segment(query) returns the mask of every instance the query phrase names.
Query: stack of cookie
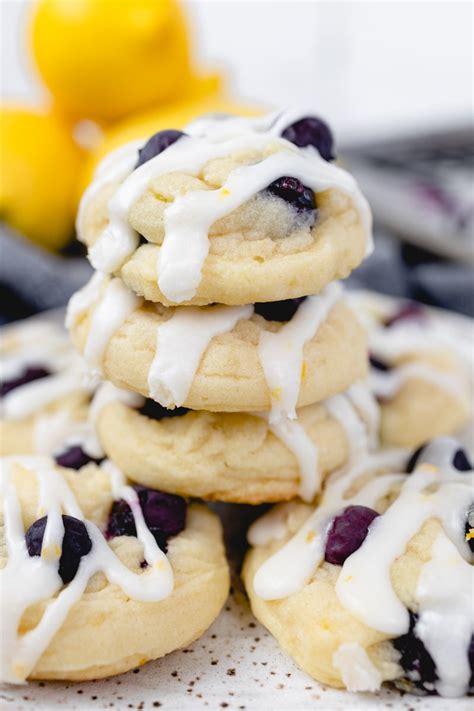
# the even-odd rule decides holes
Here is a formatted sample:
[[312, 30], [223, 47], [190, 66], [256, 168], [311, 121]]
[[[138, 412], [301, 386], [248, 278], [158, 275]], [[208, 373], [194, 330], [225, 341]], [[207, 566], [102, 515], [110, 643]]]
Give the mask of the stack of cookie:
[[122, 672], [196, 640], [217, 616], [229, 591], [229, 577], [219, 520], [199, 503], [188, 503], [181, 496], [251, 503], [279, 501], [296, 497], [311, 501], [319, 489], [322, 476], [345, 461], [355, 425], [350, 403], [367, 408], [365, 392], [353, 384], [367, 373], [366, 334], [345, 301], [338, 280], [348, 274], [370, 250], [370, 210], [351, 177], [332, 163], [332, 134], [319, 119], [279, 114], [255, 120], [221, 117], [198, 120], [184, 131], [161, 131], [144, 144], [127, 145], [105, 160], [81, 203], [77, 226], [96, 271], [90, 282], [70, 300], [67, 321], [74, 342], [88, 366], [89, 380], [81, 384], [81, 367], [66, 349], [64, 359], [45, 333], [31, 354], [18, 328], [10, 334], [11, 365], [3, 407], [9, 444], [1, 472], [5, 527], [1, 559], [3, 584], [1, 677], [16, 684], [27, 678], [88, 679]]
[[[468, 414], [463, 391], [465, 373], [445, 347], [426, 348], [428, 332], [406, 327], [406, 313], [377, 315], [359, 303], [355, 309], [369, 325], [372, 365], [377, 372], [368, 379], [367, 334], [339, 284], [371, 251], [370, 209], [351, 176], [334, 164], [332, 133], [320, 119], [301, 113], [284, 112], [256, 119], [216, 116], [199, 119], [181, 131], [169, 130], [125, 146], [104, 160], [84, 196], [78, 216], [78, 233], [97, 272], [69, 304], [67, 322], [74, 343], [84, 358], [89, 376], [55, 328], [15, 327], [6, 334], [0, 446], [4, 454], [0, 475], [5, 525], [1, 528], [0, 571], [3, 585], [1, 679], [18, 684], [27, 678], [90, 679], [122, 672], [192, 642], [216, 619], [229, 591], [229, 574], [218, 517], [192, 498], [251, 504], [281, 502], [251, 526], [243, 576], [254, 613], [298, 663], [319, 681], [357, 691], [377, 690], [386, 679], [429, 693], [460, 695], [469, 689], [472, 640], [471, 582], [474, 524], [470, 495], [474, 481], [468, 456], [456, 442], [445, 437], [413, 454], [407, 447], [461, 426]], [[383, 444], [405, 446], [377, 451], [379, 430]]]
[[[319, 489], [322, 477], [347, 459], [353, 405], [370, 410], [372, 404], [366, 392], [353, 384], [366, 376], [367, 359], [366, 335], [354, 313], [347, 305], [338, 279], [347, 276], [371, 250], [371, 221], [369, 208], [351, 176], [334, 164], [331, 130], [317, 118], [286, 112], [254, 119], [219, 116], [199, 119], [182, 131], [161, 131], [139, 148], [136, 143], [123, 147], [103, 162], [82, 201], [78, 219], [78, 235], [88, 244], [90, 259], [98, 273], [70, 302], [68, 321], [73, 341], [97, 375], [117, 387], [96, 417], [98, 436], [108, 457], [137, 482], [179, 495], [234, 502], [256, 503], [286, 500], [297, 495], [310, 502]], [[122, 401], [121, 391], [137, 393], [145, 399], [133, 408]]]

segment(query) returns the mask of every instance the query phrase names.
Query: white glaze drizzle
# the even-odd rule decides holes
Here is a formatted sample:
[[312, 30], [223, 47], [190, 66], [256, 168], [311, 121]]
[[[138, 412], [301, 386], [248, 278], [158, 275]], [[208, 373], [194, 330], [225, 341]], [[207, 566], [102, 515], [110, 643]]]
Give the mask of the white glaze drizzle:
[[253, 415], [261, 417], [267, 422], [270, 431], [283, 442], [288, 449], [295, 455], [298, 463], [300, 474], [300, 481], [298, 489], [298, 494], [303, 501], [311, 502], [320, 488], [321, 484], [321, 473], [319, 467], [319, 461], [318, 449], [297, 419], [293, 420], [286, 418], [281, 419], [272, 423], [268, 413], [252, 413]]
[[[321, 487], [321, 472], [318, 465], [318, 449], [297, 419], [293, 420], [283, 418], [272, 423], [268, 413], [251, 413], [266, 420], [270, 429], [288, 448], [296, 456], [300, 470], [300, 484], [298, 494], [303, 501], [311, 502]], [[361, 417], [353, 404], [354, 399], [367, 410], [372, 406], [372, 398], [365, 385], [360, 385], [360, 391], [358, 386], [352, 386], [354, 391], [334, 396], [322, 403], [333, 418], [337, 419], [345, 431], [349, 446], [349, 460], [354, 461], [359, 453], [364, 452], [373, 440], [372, 431]]]
[[16, 346], [1, 356], [0, 365], [2, 381], [18, 378], [27, 366], [43, 366], [52, 374], [17, 387], [6, 394], [2, 399], [0, 406], [1, 417], [10, 420], [16, 420], [31, 416], [55, 401], [77, 391], [92, 392], [92, 383], [84, 381], [85, 370], [83, 362], [72, 348], [62, 328], [51, 322], [46, 321], [35, 323], [28, 323], [6, 329], [6, 333], [11, 332], [17, 342]]
[[[100, 162], [95, 172], [93, 180], [84, 193], [79, 204], [76, 222], [76, 231], [79, 240], [84, 242], [85, 220], [85, 214], [91, 203], [102, 189], [108, 184], [119, 183], [132, 171], [138, 159], [138, 150], [143, 144], [144, 140], [135, 140], [113, 151]], [[112, 270], [120, 257], [116, 254], [115, 249], [120, 248], [121, 244], [116, 244], [107, 237], [109, 233], [106, 229], [91, 250], [90, 259], [95, 269], [101, 270], [101, 266], [109, 267], [105, 271]], [[133, 238], [138, 244], [138, 238], [133, 234]]]
[[370, 659], [366, 651], [357, 642], [350, 642], [340, 645], [334, 654], [332, 659], [334, 667], [339, 670], [343, 682], [348, 691], [353, 692], [374, 692], [381, 688], [382, 677], [380, 672]]
[[[428, 650], [437, 664], [437, 690], [441, 695], [458, 696], [466, 693], [470, 674], [467, 664], [466, 652], [470, 638], [474, 631], [474, 619], [472, 605], [472, 593], [474, 582], [474, 568], [466, 562], [467, 553], [462, 529], [467, 505], [474, 483], [474, 474], [459, 473], [452, 469], [442, 471], [430, 464], [422, 464], [406, 479], [399, 496], [383, 514], [374, 521], [362, 546], [345, 561], [336, 584], [336, 593], [342, 605], [368, 626], [394, 637], [406, 633], [409, 625], [408, 612], [393, 590], [390, 574], [391, 565], [404, 551], [411, 538], [419, 531], [426, 520], [436, 517], [443, 526], [443, 532], [434, 543], [431, 560], [423, 567], [415, 595], [421, 614], [417, 629]], [[446, 633], [450, 640], [447, 644]]]
[[296, 411], [303, 371], [303, 351], [305, 344], [313, 338], [333, 307], [342, 296], [342, 287], [338, 282], [332, 282], [317, 296], [309, 296], [299, 307], [295, 315], [276, 332], [264, 331], [260, 336], [258, 349], [259, 356], [270, 393], [271, 405], [270, 422], [274, 423], [285, 418], [296, 419]]
[[103, 382], [95, 392], [88, 410], [88, 418], [81, 420], [72, 419], [68, 410], [61, 410], [52, 414], [43, 414], [35, 421], [33, 440], [35, 453], [46, 455], [56, 455], [73, 446], [79, 446], [91, 457], [96, 459], [103, 458], [105, 454], [97, 434], [97, 421], [103, 408], [111, 402], [121, 402], [132, 408], [141, 406], [144, 401], [143, 397], [133, 392], [120, 389], [108, 382]]
[[41, 365], [46, 366], [52, 371], [58, 371], [69, 367], [74, 355], [64, 331], [56, 324], [47, 321], [38, 323], [29, 322], [21, 327], [6, 328], [6, 333], [10, 332], [15, 336], [17, 343], [16, 348], [0, 353], [0, 376], [3, 381], [17, 378], [28, 365]]
[[253, 312], [253, 306], [216, 306], [205, 309], [196, 307], [179, 308], [175, 310], [171, 318], [158, 326], [157, 330], [155, 355], [148, 374], [148, 385], [150, 397], [165, 407], [179, 407], [185, 402], [201, 360], [211, 340], [217, 335], [231, 331], [240, 319], [249, 319]]
[[431, 551], [431, 558], [423, 567], [417, 584], [416, 597], [419, 607], [419, 618], [415, 627], [417, 636], [421, 639], [436, 665], [438, 679], [435, 683], [435, 687], [441, 696], [454, 697], [464, 694], [467, 690], [471, 673], [467, 652], [474, 629], [474, 613], [472, 596], [474, 588], [474, 568], [462, 556], [446, 535], [440, 534], [434, 542]]
[[115, 278], [110, 281], [92, 313], [86, 342], [84, 348], [84, 358], [94, 374], [98, 375], [102, 374], [102, 362], [104, 353], [111, 338], [114, 334], [141, 304], [142, 300], [126, 288], [120, 279]]
[[448, 372], [440, 370], [426, 363], [418, 362], [412, 362], [397, 366], [392, 370], [386, 371], [382, 371], [372, 368], [369, 377], [370, 386], [375, 396], [381, 399], [389, 399], [395, 396], [404, 385], [411, 380], [418, 379], [431, 383], [444, 390], [455, 397], [465, 401], [466, 397], [465, 385], [457, 372]]
[[29, 416], [53, 402], [70, 394], [75, 391], [91, 392], [93, 387], [81, 381], [81, 370], [72, 371], [54, 374], [28, 383], [9, 392], [2, 400], [1, 411], [4, 418], [11, 420], [21, 419]]
[[74, 420], [66, 409], [60, 409], [52, 414], [44, 413], [38, 416], [34, 423], [33, 436], [33, 450], [35, 454], [46, 455], [52, 455], [64, 450], [67, 445], [78, 444], [87, 436], [88, 430], [87, 421]]
[[[336, 592], [342, 604], [370, 627], [392, 635], [400, 635], [408, 629], [408, 612], [393, 590], [390, 578], [390, 568], [395, 559], [403, 553], [408, 543], [421, 528], [424, 522], [430, 518], [438, 518], [450, 537], [464, 541], [459, 529], [474, 482], [473, 475], [451, 471], [443, 472], [429, 464], [418, 467], [406, 480], [398, 497], [384, 513], [374, 521], [362, 546], [345, 561], [336, 585]], [[436, 489], [433, 493], [427, 490], [434, 485]]]
[[90, 405], [89, 409], [87, 425], [85, 436], [82, 440], [84, 450], [92, 456], [98, 458], [104, 456], [104, 451], [97, 434], [97, 422], [103, 408], [109, 404], [115, 402], [120, 402], [132, 408], [138, 408], [144, 404], [145, 398], [139, 394], [119, 388], [109, 382], [103, 382], [97, 390]]
[[353, 405], [347, 394], [340, 394], [332, 397], [325, 401], [325, 406], [331, 416], [337, 420], [343, 428], [347, 438], [349, 450], [348, 462], [355, 462], [358, 456], [363, 454], [368, 448], [369, 444], [367, 426]]
[[[160, 549], [145, 523], [136, 492], [126, 484], [122, 474], [110, 463], [102, 466], [109, 471], [114, 498], [123, 498], [129, 503], [136, 525], [137, 537], [144, 547], [144, 557], [149, 567], [141, 574], [134, 574], [118, 559], [95, 524], [84, 519], [73, 494], [59, 470], [54, 468], [50, 459], [39, 457], [9, 457], [1, 460], [0, 481], [3, 500], [8, 562], [0, 572], [2, 585], [0, 677], [2, 681], [19, 684], [25, 680], [65, 620], [70, 609], [81, 598], [89, 579], [101, 570], [110, 582], [117, 585], [132, 599], [147, 602], [157, 602], [169, 596], [173, 590], [173, 573], [167, 557]], [[12, 470], [16, 463], [36, 474], [39, 486], [38, 517], [48, 515], [41, 556], [29, 557], [26, 546], [20, 507], [12, 477]], [[92, 543], [91, 552], [82, 558], [75, 578], [64, 588], [58, 573], [58, 562], [64, 530], [61, 515], [64, 513], [83, 520]], [[20, 621], [27, 608], [44, 600], [50, 601], [37, 627], [22, 635], [18, 631]]]
[[286, 536], [288, 528], [287, 523], [287, 519], [292, 507], [292, 502], [278, 504], [274, 506], [262, 516], [259, 517], [249, 528], [247, 534], [247, 539], [250, 545], [255, 546], [263, 546], [267, 545], [274, 540], [281, 540]]
[[[109, 202], [109, 225], [93, 246], [92, 257], [95, 268], [108, 272], [116, 270], [136, 248], [138, 241], [137, 235], [127, 223], [129, 209], [145, 191], [153, 179], [169, 172], [178, 171], [197, 176], [208, 161], [248, 149], [264, 150], [276, 145], [282, 149], [253, 165], [240, 167], [233, 171], [224, 185], [218, 190], [194, 191], [177, 197], [165, 211], [165, 237], [160, 252], [158, 268], [158, 284], [164, 295], [172, 302], [179, 303], [193, 298], [200, 283], [202, 267], [209, 251], [208, 230], [215, 221], [230, 212], [283, 175], [293, 175], [316, 192], [335, 187], [349, 195], [359, 213], [367, 235], [367, 251], [371, 251], [371, 217], [368, 205], [351, 175], [340, 168], [323, 160], [315, 149], [311, 147], [301, 149], [276, 135], [272, 129], [278, 114], [268, 117], [248, 120], [244, 119], [206, 120], [192, 123], [189, 130], [193, 135], [184, 136], [164, 151], [132, 172], [123, 182]], [[99, 180], [107, 183], [105, 167]], [[115, 180], [117, 169], [109, 169]], [[85, 202], [94, 194], [94, 187]]]
[[[377, 359], [393, 367], [390, 371], [382, 371], [372, 368], [370, 375], [370, 385], [375, 395], [381, 399], [394, 397], [409, 380], [414, 379], [424, 380], [444, 390], [455, 397], [465, 401], [467, 397], [466, 390], [468, 386], [468, 371], [474, 365], [474, 351], [468, 341], [462, 342], [447, 331], [445, 325], [438, 323], [427, 313], [424, 321], [405, 319], [386, 328], [370, 311], [371, 302], [359, 296], [352, 297], [364, 321], [369, 334], [370, 353]], [[404, 356], [429, 354], [435, 352], [449, 352], [450, 356], [457, 356], [459, 366], [448, 371], [421, 359], [413, 362], [403, 362]], [[389, 318], [394, 308], [384, 310], [382, 302], [380, 318]]]
[[466, 349], [449, 333], [444, 325], [430, 319], [418, 321], [407, 318], [387, 327], [372, 319], [372, 326], [369, 330], [371, 352], [377, 357], [391, 364], [407, 353], [416, 353], [431, 352], [435, 350], [448, 350], [457, 354], [461, 358], [473, 362], [473, 354], [468, 359]]
[[367, 383], [355, 383], [345, 393], [357, 411], [362, 415], [367, 429], [369, 449], [373, 450], [377, 448], [379, 444], [380, 412], [380, 408], [374, 395]]
[[[320, 503], [297, 533], [279, 550], [264, 562], [255, 575], [253, 583], [256, 594], [267, 600], [284, 598], [302, 589], [322, 561], [324, 556], [327, 528], [336, 512], [349, 505], [359, 504], [373, 507], [379, 499], [387, 494], [404, 476], [397, 474], [383, 474], [369, 481], [355, 494], [349, 497], [346, 493], [351, 487], [364, 473], [384, 469], [401, 469], [405, 463], [408, 455], [407, 451], [399, 449], [367, 455], [346, 467], [331, 474], [326, 481]], [[273, 538], [273, 529], [276, 519], [267, 515], [250, 527], [248, 534], [249, 543], [254, 541], [254, 530], [258, 523], [257, 535], [260, 540], [264, 538], [269, 541]], [[281, 521], [276, 527], [280, 530]]]
[[106, 277], [102, 272], [94, 272], [91, 278], [83, 287], [73, 294], [68, 303], [66, 312], [65, 325], [67, 329], [71, 329], [77, 323], [78, 319], [88, 311], [98, 299]]

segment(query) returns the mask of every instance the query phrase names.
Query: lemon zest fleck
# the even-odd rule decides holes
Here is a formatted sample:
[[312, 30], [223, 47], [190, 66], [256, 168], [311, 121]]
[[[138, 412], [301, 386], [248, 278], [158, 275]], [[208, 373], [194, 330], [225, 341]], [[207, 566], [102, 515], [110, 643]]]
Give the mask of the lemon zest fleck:
[[306, 378], [307, 372], [307, 365], [306, 361], [303, 361], [301, 369], [301, 382], [303, 382], [304, 383]]
[[429, 463], [424, 463], [420, 466], [422, 467], [424, 471], [435, 474], [439, 472], [439, 467]]
[[42, 548], [41, 553], [41, 558], [48, 560], [56, 560], [60, 558], [62, 551], [60, 546], [56, 544], [52, 544], [51, 546], [46, 546]]

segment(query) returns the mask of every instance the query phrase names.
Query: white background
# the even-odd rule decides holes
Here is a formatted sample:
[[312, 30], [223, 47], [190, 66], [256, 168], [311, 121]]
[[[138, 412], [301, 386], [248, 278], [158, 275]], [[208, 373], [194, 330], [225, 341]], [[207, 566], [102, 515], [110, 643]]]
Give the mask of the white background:
[[[238, 95], [273, 105], [306, 104], [327, 117], [343, 138], [371, 137], [389, 131], [468, 121], [472, 111], [473, 49], [472, 3], [447, 0], [443, 2], [341, 2], [253, 0], [195, 0], [186, 3], [194, 37], [195, 53], [201, 65], [225, 70]], [[23, 0], [0, 0], [2, 15], [2, 56], [1, 89], [3, 98], [33, 100], [41, 95], [27, 51], [24, 24], [28, 3]]]

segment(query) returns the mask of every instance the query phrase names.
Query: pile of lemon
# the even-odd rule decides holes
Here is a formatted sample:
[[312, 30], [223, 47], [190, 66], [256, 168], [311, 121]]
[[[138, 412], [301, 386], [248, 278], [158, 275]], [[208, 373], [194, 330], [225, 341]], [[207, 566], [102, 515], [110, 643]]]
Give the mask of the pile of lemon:
[[193, 70], [187, 21], [179, 5], [173, 0], [122, 0], [118, 3], [110, 0], [40, 0], [34, 4], [30, 25], [30, 43], [34, 60], [49, 97], [45, 105], [36, 109], [8, 106], [1, 107], [0, 115], [0, 218], [36, 243], [51, 249], [60, 249], [72, 238], [78, 199], [98, 160], [111, 149], [129, 140], [148, 136], [161, 129], [181, 127], [195, 115], [209, 111], [253, 112], [229, 98], [218, 75], [202, 76]]

